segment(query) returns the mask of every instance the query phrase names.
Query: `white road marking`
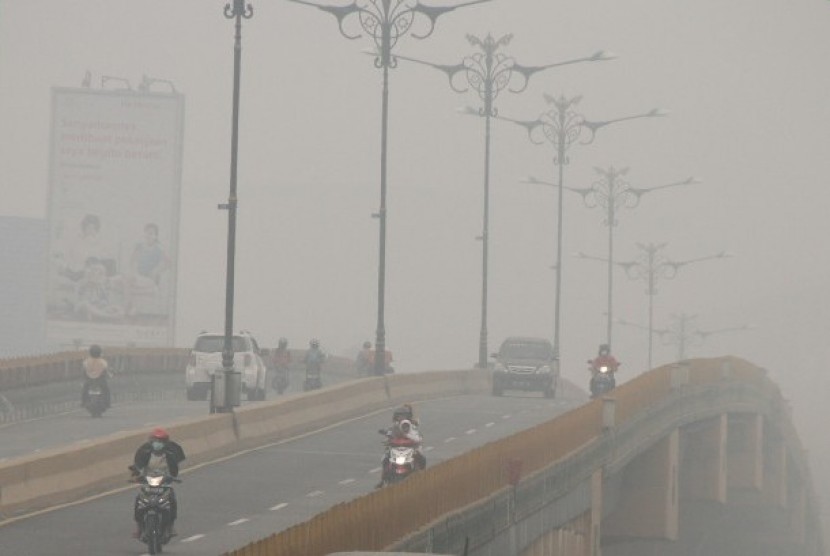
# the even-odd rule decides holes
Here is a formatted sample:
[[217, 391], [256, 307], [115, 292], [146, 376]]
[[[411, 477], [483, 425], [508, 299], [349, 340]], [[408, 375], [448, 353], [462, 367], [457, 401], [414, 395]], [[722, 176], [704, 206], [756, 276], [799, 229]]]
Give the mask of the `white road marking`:
[[506, 415], [502, 415], [502, 419], [506, 419], [504, 420], [511, 418], [511, 415], [509, 414], [504, 414]]
[[315, 490], [317, 491], [313, 491], [307, 494], [307, 497], [316, 497], [323, 494], [324, 492], [325, 491]]
[[286, 507], [289, 504], [285, 503], [280, 503], [270, 508], [271, 511], [276, 511]]
[[230, 526], [235, 526], [249, 521], [249, 519], [247, 518], [242, 518], [235, 521], [231, 522], [226, 525]]
[[344, 485], [346, 485], [355, 481], [355, 479], [351, 478], [340, 481], [339, 480], [339, 484]]
[[490, 422], [485, 424], [485, 427], [489, 427], [487, 428], [494, 426], [495, 424], [494, 422]]
[[477, 432], [476, 429], [470, 429], [466, 431], [465, 434], [470, 435], [471, 435]]
[[186, 542], [191, 542], [202, 538], [206, 536], [203, 534], [198, 534], [186, 538], [181, 540], [181, 542], [185, 543]]
[[457, 439], [454, 437], [450, 437], [446, 439], [445, 438], [444, 442], [447, 443], [451, 442]]
[[424, 448], [423, 451], [427, 452], [432, 450], [435, 448], [432, 446], [428, 446]]
[[369, 473], [375, 473], [380, 472], [382, 468], [381, 467], [377, 467], [370, 470]]

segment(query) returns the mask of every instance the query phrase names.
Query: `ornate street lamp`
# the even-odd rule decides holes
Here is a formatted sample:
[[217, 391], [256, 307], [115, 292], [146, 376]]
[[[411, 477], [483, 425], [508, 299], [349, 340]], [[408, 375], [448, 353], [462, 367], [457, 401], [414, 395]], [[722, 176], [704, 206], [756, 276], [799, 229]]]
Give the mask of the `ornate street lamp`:
[[554, 107], [535, 120], [524, 121], [502, 118], [515, 123], [525, 128], [531, 141], [536, 144], [550, 143], [556, 150], [553, 162], [558, 168], [558, 185], [563, 186], [558, 188], [556, 261], [555, 266], [556, 278], [554, 332], [554, 343], [557, 356], [561, 359], [561, 348], [560, 344], [561, 330], [560, 310], [561, 302], [562, 267], [563, 219], [564, 165], [569, 163], [568, 151], [587, 131], [588, 135], [580, 144], [589, 144], [593, 142], [597, 130], [615, 123], [633, 119], [664, 116], [666, 112], [655, 108], [648, 112], [609, 120], [597, 121], [586, 120], [583, 115], [577, 112], [575, 107], [581, 100], [582, 96], [568, 98], [563, 95], [557, 98], [550, 95], [544, 95], [546, 102]]
[[253, 9], [251, 4], [245, 4], [243, 0], [234, 0], [233, 4], [227, 3], [224, 9], [224, 14], [227, 19], [235, 19], [234, 61], [232, 119], [230, 182], [230, 191], [227, 204], [220, 205], [218, 208], [228, 210], [228, 229], [227, 252], [225, 321], [222, 363], [226, 385], [224, 389], [226, 399], [222, 403], [224, 410], [231, 409], [232, 404], [227, 403], [228, 395], [227, 383], [233, 371], [234, 363], [234, 356], [232, 340], [233, 332], [235, 244], [236, 233], [237, 191], [238, 143], [239, 99], [241, 67], [241, 19], [250, 19], [253, 15]]
[[[641, 279], [646, 281], [648, 286], [645, 292], [649, 297], [648, 322], [649, 337], [648, 348], [648, 368], [652, 369], [653, 337], [655, 330], [653, 326], [653, 298], [658, 292], [656, 285], [659, 280], [666, 280], [675, 278], [680, 268], [698, 262], [729, 257], [730, 255], [724, 252], [713, 255], [679, 261], [671, 260], [662, 253], [666, 243], [656, 244], [652, 243], [648, 244], [637, 243], [636, 245], [642, 252], [638, 259], [624, 262], [612, 261], [616, 265], [622, 267], [630, 279]], [[590, 256], [583, 253], [577, 253], [581, 258], [605, 261], [610, 259]]]
[[[475, 0], [451, 6], [426, 6], [415, 0], [354, 0], [346, 6], [321, 5], [303, 0], [289, 0], [297, 3], [315, 7], [331, 14], [337, 19], [340, 33], [348, 39], [356, 39], [366, 34], [373, 40], [376, 48], [374, 66], [383, 71], [381, 117], [380, 208], [376, 215], [379, 220], [378, 309], [375, 354], [375, 374], [380, 375], [386, 372], [385, 354], [386, 346], [384, 313], [385, 301], [385, 265], [387, 208], [386, 204], [387, 174], [388, 100], [388, 69], [398, 67], [398, 56], [392, 53], [399, 39], [408, 34], [418, 39], [425, 39], [432, 34], [438, 17], [461, 7], [487, 2], [491, 0]], [[423, 33], [414, 33], [413, 27], [417, 19], [424, 21], [426, 28]], [[346, 25], [349, 20], [357, 22], [355, 32], [347, 32]]]
[[[579, 188], [565, 187], [565, 189], [580, 194], [586, 206], [590, 208], [600, 207], [605, 211], [604, 225], [608, 226], [607, 295], [607, 320], [606, 343], [612, 347], [613, 299], [613, 262], [614, 230], [618, 222], [617, 217], [617, 210], [621, 208], [628, 208], [632, 209], [638, 206], [641, 198], [646, 194], [656, 190], [677, 186], [699, 183], [697, 179], [691, 177], [685, 180], [648, 188], [635, 188], [622, 178], [628, 173], [628, 168], [617, 169], [610, 165], [607, 169], [595, 167], [595, 170], [601, 177], [588, 188]], [[533, 183], [557, 187], [556, 184], [539, 180], [531, 176], [522, 181], [526, 183]]]
[[[749, 330], [753, 327], [746, 324], [740, 326], [709, 330], [703, 330], [694, 326], [693, 322], [698, 316], [682, 313], [678, 315], [670, 315], [671, 322], [670, 326], [666, 328], [654, 329], [653, 333], [656, 333], [664, 345], [673, 345], [677, 347], [677, 361], [682, 361], [686, 359], [686, 347], [694, 345], [700, 345], [710, 336], [729, 332]], [[648, 330], [648, 327], [643, 326], [620, 319], [617, 323], [627, 326]]]
[[[478, 52], [465, 56], [460, 63], [452, 65], [440, 65], [409, 57], [399, 56], [399, 58], [427, 65], [443, 72], [448, 76], [450, 86], [456, 93], [464, 93], [473, 88], [484, 105], [477, 109], [467, 107], [466, 113], [483, 117], [485, 121], [484, 193], [482, 244], [482, 278], [481, 325], [478, 355], [478, 368], [486, 368], [488, 356], [487, 327], [488, 289], [489, 229], [489, 191], [490, 169], [491, 118], [498, 116], [498, 110], [494, 103], [499, 94], [506, 89], [513, 93], [520, 93], [526, 90], [532, 75], [546, 69], [583, 62], [610, 60], [613, 56], [601, 50], [590, 56], [567, 61], [536, 66], [525, 66], [520, 64], [512, 57], [500, 52], [501, 48], [507, 46], [513, 38], [513, 34], [507, 34], [496, 40], [490, 33], [484, 39], [468, 34], [467, 39], [471, 45], [478, 48]], [[521, 79], [516, 88], [509, 88], [517, 74]]]

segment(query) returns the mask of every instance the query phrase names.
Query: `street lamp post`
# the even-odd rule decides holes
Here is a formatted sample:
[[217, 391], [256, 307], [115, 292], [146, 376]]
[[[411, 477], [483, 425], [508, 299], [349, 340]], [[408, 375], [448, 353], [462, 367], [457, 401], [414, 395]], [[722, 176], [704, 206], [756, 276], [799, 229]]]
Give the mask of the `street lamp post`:
[[[677, 349], [677, 361], [685, 360], [687, 346], [700, 344], [710, 336], [728, 332], [748, 330], [752, 327], [746, 324], [740, 326], [709, 330], [704, 330], [694, 327], [693, 322], [698, 316], [682, 313], [678, 315], [671, 315], [672, 324], [667, 328], [653, 329], [665, 345], [675, 345]], [[648, 327], [643, 326], [620, 319], [616, 322], [620, 324], [648, 330]]]
[[[567, 154], [571, 146], [579, 140], [587, 129], [590, 135], [580, 144], [589, 144], [593, 142], [597, 130], [615, 123], [633, 119], [665, 116], [665, 111], [656, 109], [640, 114], [602, 121], [589, 121], [574, 109], [583, 97], [579, 96], [568, 98], [561, 94], [558, 98], [550, 95], [544, 95], [546, 102], [553, 105], [552, 109], [542, 114], [537, 120], [523, 121], [504, 118], [525, 128], [531, 141], [536, 144], [549, 143], [557, 150], [553, 162], [558, 167], [557, 226], [556, 257], [555, 271], [556, 275], [554, 331], [554, 347], [557, 358], [561, 358], [561, 348], [560, 344], [561, 330], [560, 308], [561, 304], [562, 265], [564, 183], [564, 166], [570, 162]], [[541, 138], [537, 140], [538, 135], [533, 135], [537, 130], [541, 130]]]
[[[513, 58], [499, 51], [503, 47], [508, 45], [513, 37], [511, 33], [496, 39], [489, 33], [484, 39], [468, 34], [467, 39], [471, 45], [478, 47], [479, 51], [464, 57], [460, 63], [452, 65], [441, 65], [403, 56], [398, 56], [403, 59], [427, 65], [447, 74], [450, 86], [456, 93], [465, 93], [471, 88], [476, 92], [484, 105], [477, 109], [467, 108], [467, 113], [483, 117], [485, 121], [484, 186], [482, 246], [482, 277], [481, 324], [478, 357], [478, 368], [486, 368], [488, 357], [488, 330], [487, 326], [488, 292], [489, 226], [489, 200], [491, 119], [499, 115], [494, 103], [499, 94], [506, 89], [513, 93], [520, 93], [527, 89], [531, 75], [550, 68], [582, 62], [609, 60], [614, 57], [603, 51], [596, 52], [592, 56], [538, 66], [525, 66], [520, 64]], [[523, 79], [517, 88], [509, 88], [515, 74], [520, 74]]]
[[[398, 66], [398, 57], [392, 52], [399, 39], [408, 34], [418, 39], [425, 39], [433, 33], [438, 16], [462, 7], [486, 2], [490, 0], [474, 0], [452, 6], [425, 6], [417, 0], [354, 0], [346, 6], [321, 5], [303, 0], [289, 0], [298, 3], [314, 7], [331, 14], [337, 19], [340, 33], [348, 39], [358, 39], [363, 35], [359, 30], [354, 33], [348, 32], [345, 27], [347, 20], [356, 19], [360, 29], [373, 40], [376, 48], [374, 65], [383, 71], [381, 115], [380, 207], [375, 216], [379, 219], [378, 299], [375, 356], [375, 374], [382, 375], [386, 372], [385, 289], [386, 228], [387, 222], [387, 208], [386, 204], [387, 178], [388, 103], [389, 99], [388, 80], [389, 70]], [[419, 16], [426, 21], [426, 29], [422, 35], [411, 31]]]
[[[607, 168], [594, 167], [600, 178], [587, 188], [564, 188], [582, 196], [583, 201], [587, 207], [592, 208], [601, 207], [605, 212], [604, 224], [608, 227], [607, 290], [607, 320], [606, 343], [612, 347], [613, 299], [613, 263], [614, 229], [618, 223], [617, 216], [617, 210], [623, 208], [636, 208], [644, 195], [656, 190], [677, 186], [699, 183], [697, 179], [691, 177], [685, 180], [648, 188], [639, 188], [633, 187], [623, 178], [628, 174], [629, 167], [618, 169], [611, 166]], [[531, 176], [525, 179], [525, 183], [533, 183], [547, 185], [556, 187], [558, 185], [539, 180]]]
[[[644, 279], [648, 285], [645, 293], [649, 296], [648, 321], [648, 369], [652, 368], [653, 340], [654, 331], [653, 322], [653, 298], [658, 292], [656, 285], [660, 279], [673, 279], [681, 268], [690, 264], [703, 261], [728, 257], [727, 253], [723, 252], [713, 255], [680, 261], [672, 260], [663, 255], [662, 251], [666, 245], [665, 243], [657, 244], [652, 243], [648, 244], [637, 243], [637, 247], [643, 252], [637, 260], [622, 262], [613, 261], [613, 263], [623, 268], [630, 279]], [[579, 253], [579, 257], [604, 261], [609, 260]]]
[[[231, 151], [230, 182], [230, 190], [228, 203], [219, 207], [228, 211], [228, 229], [226, 285], [225, 324], [222, 363], [226, 381], [233, 369], [234, 363], [234, 355], [232, 343], [233, 327], [235, 243], [236, 233], [237, 192], [238, 146], [239, 101], [241, 66], [241, 19], [250, 19], [253, 15], [253, 9], [251, 4], [245, 4], [244, 0], [233, 0], [233, 4], [227, 3], [224, 9], [224, 14], [227, 19], [235, 19], [233, 95]], [[223, 401], [224, 410], [230, 409], [230, 405]], [[224, 390], [227, 398], [227, 389]]]

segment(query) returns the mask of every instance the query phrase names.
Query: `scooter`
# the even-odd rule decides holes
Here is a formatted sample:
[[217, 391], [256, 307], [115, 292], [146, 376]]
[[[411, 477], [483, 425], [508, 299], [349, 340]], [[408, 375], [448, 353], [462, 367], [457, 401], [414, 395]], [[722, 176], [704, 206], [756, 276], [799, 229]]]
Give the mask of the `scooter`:
[[89, 383], [86, 387], [86, 399], [84, 406], [93, 418], [97, 418], [101, 416], [108, 407], [108, 405], [105, 393], [104, 388], [100, 381], [96, 380]]
[[[385, 486], [400, 482], [422, 467], [417, 460], [416, 453], [421, 443], [420, 435], [416, 433], [410, 436], [393, 436], [388, 429], [381, 429], [377, 432], [386, 436], [384, 443], [386, 451], [383, 461], [382, 476], [381, 483], [377, 486]], [[423, 464], [423, 456], [421, 459]]]
[[303, 385], [303, 391], [309, 391], [322, 388], [321, 371], [321, 367], [318, 365], [312, 365], [310, 364], [306, 366], [306, 376]]
[[598, 368], [591, 367], [592, 376], [589, 383], [589, 387], [591, 394], [591, 398], [597, 398], [612, 390], [615, 386], [614, 372], [607, 366], [601, 366]]
[[150, 472], [135, 479], [135, 481], [140, 483], [139, 491], [135, 503], [135, 510], [139, 525], [139, 540], [147, 545], [149, 554], [154, 555], [162, 552], [162, 546], [170, 541], [171, 537], [173, 488], [171, 482], [181, 482], [181, 480], [159, 472]]
[[289, 385], [289, 372], [288, 368], [278, 368], [275, 370], [275, 374], [272, 380], [272, 388], [276, 390], [280, 395], [284, 393], [287, 389]]

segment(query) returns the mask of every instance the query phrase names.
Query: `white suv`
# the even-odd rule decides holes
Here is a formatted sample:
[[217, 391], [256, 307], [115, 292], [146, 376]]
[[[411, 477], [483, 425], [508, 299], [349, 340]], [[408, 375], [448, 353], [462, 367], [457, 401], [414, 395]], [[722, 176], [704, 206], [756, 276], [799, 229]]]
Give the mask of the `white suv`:
[[[217, 370], [222, 370], [222, 352], [224, 344], [224, 333], [214, 333], [202, 332], [197, 338], [191, 351], [185, 373], [188, 400], [207, 400], [211, 385], [211, 375]], [[241, 372], [242, 391], [245, 392], [248, 400], [264, 400], [266, 395], [266, 367], [260, 353], [260, 349], [254, 337], [248, 331], [241, 331], [232, 337], [232, 349], [234, 353], [234, 370]]]

